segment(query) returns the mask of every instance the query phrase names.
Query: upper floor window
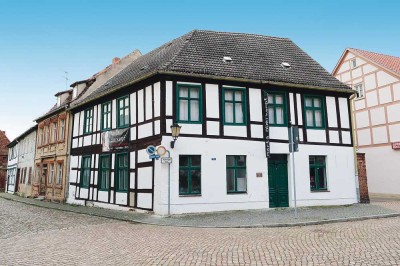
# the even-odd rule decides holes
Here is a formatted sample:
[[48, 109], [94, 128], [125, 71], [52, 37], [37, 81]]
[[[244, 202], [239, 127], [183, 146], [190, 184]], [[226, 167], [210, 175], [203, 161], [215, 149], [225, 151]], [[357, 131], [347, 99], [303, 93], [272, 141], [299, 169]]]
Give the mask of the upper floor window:
[[117, 106], [118, 110], [117, 117], [117, 122], [118, 128], [121, 128], [129, 126], [130, 121], [129, 108], [129, 97], [127, 96], [120, 98], [117, 101]]
[[43, 135], [43, 128], [39, 128], [38, 141], [38, 146], [41, 146], [42, 145]]
[[65, 134], [65, 119], [61, 119], [60, 121], [59, 134], [59, 140], [64, 140]]
[[44, 141], [44, 144], [48, 144], [49, 140], [49, 126], [45, 126], [44, 130], [45, 129]]
[[310, 181], [310, 187], [311, 191], [327, 190], [327, 186], [326, 167], [325, 156], [309, 156]]
[[284, 93], [272, 93], [268, 92], [268, 106], [269, 120], [269, 124], [272, 126], [287, 126], [286, 107], [286, 94]]
[[354, 60], [351, 60], [351, 68], [356, 68], [357, 67], [357, 63], [356, 59], [352, 59]]
[[363, 84], [361, 83], [359, 84], [354, 85], [354, 90], [358, 91], [357, 92], [357, 98], [364, 98], [365, 94], [364, 96], [364, 91]]
[[201, 85], [191, 85], [177, 84], [177, 115], [178, 113], [177, 121], [185, 123], [202, 123], [202, 106], [201, 89]]
[[92, 132], [93, 120], [93, 108], [92, 108], [85, 110], [84, 115], [84, 134], [90, 133]]
[[102, 104], [102, 122], [101, 124], [102, 130], [106, 130], [111, 129], [111, 102], [107, 102], [107, 103]]
[[245, 192], [247, 191], [246, 170], [246, 156], [242, 155], [237, 155], [231, 156], [233, 155], [227, 155], [226, 158], [226, 168], [227, 188], [227, 192], [230, 193], [236, 193]]
[[57, 123], [52, 123], [51, 126], [51, 141], [52, 143], [56, 142], [57, 138]]
[[304, 99], [304, 109], [305, 113], [306, 127], [309, 128], [320, 129], [325, 128], [325, 118], [324, 105], [324, 101], [322, 96], [305, 96]]
[[223, 88], [223, 92], [224, 124], [227, 125], [246, 125], [246, 94], [244, 88]]

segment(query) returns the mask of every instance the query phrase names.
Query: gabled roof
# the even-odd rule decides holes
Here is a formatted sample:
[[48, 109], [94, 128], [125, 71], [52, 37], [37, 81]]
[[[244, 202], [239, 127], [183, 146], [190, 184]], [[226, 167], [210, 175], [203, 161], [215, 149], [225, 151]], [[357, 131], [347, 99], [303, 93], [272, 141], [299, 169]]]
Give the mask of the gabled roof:
[[347, 48], [342, 55], [342, 56], [338, 62], [338, 63], [332, 73], [334, 75], [338, 69], [341, 62], [345, 55], [349, 52], [361, 57], [370, 62], [380, 66], [381, 67], [399, 76], [400, 76], [400, 57], [382, 54], [363, 50], [354, 48]]
[[[211, 78], [224, 78], [256, 82], [283, 84], [288, 86], [338, 90], [352, 92], [349, 87], [339, 81], [289, 39], [252, 34], [208, 31], [202, 30], [194, 30], [159, 47], [137, 59], [86, 98], [82, 103], [95, 99], [123, 87], [158, 73], [163, 73], [187, 75], [193, 75]], [[284, 62], [289, 63], [291, 67], [286, 69], [280, 65]], [[232, 62], [224, 62], [223, 57], [232, 57]]]
[[11, 142], [6, 146], [9, 148], [10, 148], [14, 146], [19, 142], [25, 137], [29, 134], [37, 129], [37, 124], [35, 124], [35, 125], [31, 127], [22, 133], [22, 134], [17, 137]]

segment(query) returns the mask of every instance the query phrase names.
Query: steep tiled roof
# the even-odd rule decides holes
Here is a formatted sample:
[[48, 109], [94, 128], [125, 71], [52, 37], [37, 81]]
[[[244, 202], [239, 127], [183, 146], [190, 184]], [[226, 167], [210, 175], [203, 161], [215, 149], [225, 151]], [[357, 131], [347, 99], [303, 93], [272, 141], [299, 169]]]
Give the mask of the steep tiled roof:
[[378, 53], [362, 50], [353, 48], [349, 48], [349, 50], [364, 57], [369, 60], [374, 62], [400, 75], [400, 57], [397, 57]]
[[[308, 86], [331, 89], [351, 89], [337, 80], [320, 65], [294, 43], [290, 39], [251, 34], [235, 33], [194, 30], [161, 46], [137, 59], [86, 98], [85, 102], [93, 99], [158, 72], [163, 73], [192, 74], [225, 78], [231, 78], [247, 80], [272, 82]], [[291, 66], [288, 70], [281, 66], [282, 62], [288, 62]], [[224, 55], [232, 58], [231, 62], [223, 62]]]
[[37, 124], [35, 124], [25, 131], [20, 135], [17, 137], [7, 145], [7, 147], [11, 147], [16, 145], [19, 142], [25, 137], [29, 134], [37, 129]]
[[6, 155], [8, 154], [8, 150], [7, 146], [10, 142], [6, 135], [4, 131], [0, 130], [0, 155]]

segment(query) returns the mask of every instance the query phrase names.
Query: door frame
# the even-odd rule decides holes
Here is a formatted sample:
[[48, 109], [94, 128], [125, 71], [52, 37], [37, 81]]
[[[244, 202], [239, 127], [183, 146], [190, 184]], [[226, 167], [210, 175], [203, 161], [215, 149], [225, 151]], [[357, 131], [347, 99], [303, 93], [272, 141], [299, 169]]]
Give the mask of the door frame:
[[[270, 165], [270, 161], [278, 161], [285, 162], [286, 168], [285, 167], [286, 177], [286, 188], [287, 194], [286, 198], [287, 198], [286, 206], [271, 206], [271, 204], [270, 195], [269, 196], [269, 208], [275, 208], [290, 207], [290, 197], [291, 199], [290, 192], [290, 185], [289, 166], [289, 155], [287, 154], [271, 154], [270, 158], [268, 158], [268, 166], [267, 164], [268, 170], [268, 190], [270, 194], [270, 182], [271, 181], [270, 177], [270, 173], [269, 169]], [[279, 191], [274, 192], [279, 194], [279, 193]], [[275, 159], [272, 157], [276, 157]], [[278, 199], [279, 197], [279, 195], [278, 194]], [[279, 202], [274, 202], [277, 203]]]

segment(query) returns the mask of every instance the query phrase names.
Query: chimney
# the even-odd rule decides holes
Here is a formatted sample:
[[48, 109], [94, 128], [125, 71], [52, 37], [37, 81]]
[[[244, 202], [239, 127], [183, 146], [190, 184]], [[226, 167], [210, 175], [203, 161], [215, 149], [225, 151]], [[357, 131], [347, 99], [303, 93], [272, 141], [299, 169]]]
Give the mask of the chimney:
[[121, 59], [118, 57], [114, 57], [112, 60], [112, 64], [116, 64], [120, 62]]

